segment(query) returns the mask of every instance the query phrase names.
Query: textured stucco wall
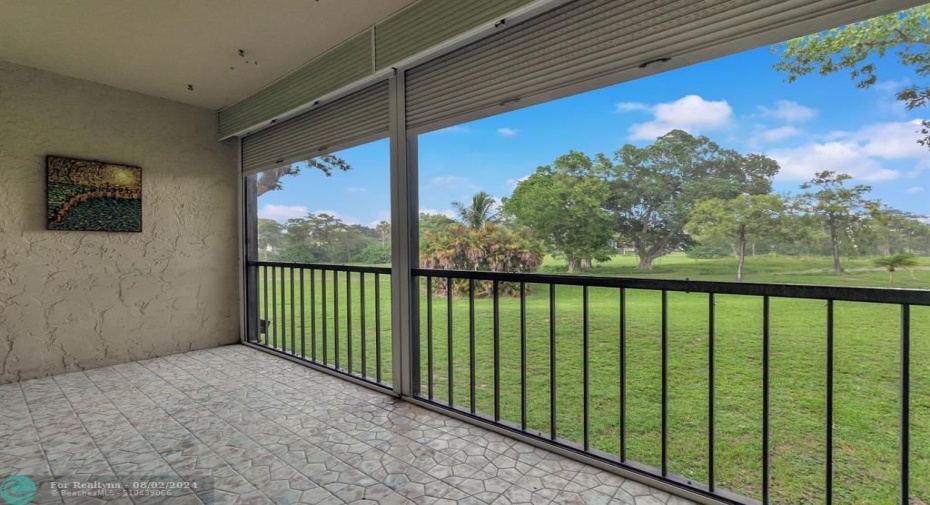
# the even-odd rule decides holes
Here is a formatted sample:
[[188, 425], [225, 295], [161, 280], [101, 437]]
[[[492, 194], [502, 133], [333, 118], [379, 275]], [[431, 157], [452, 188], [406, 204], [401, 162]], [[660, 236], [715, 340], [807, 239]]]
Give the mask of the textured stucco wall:
[[[220, 345], [238, 340], [236, 149], [233, 144], [216, 142], [216, 118], [214, 112], [0, 61], [0, 383]], [[142, 166], [143, 188], [143, 233], [67, 232], [45, 230], [44, 158], [46, 153]]]

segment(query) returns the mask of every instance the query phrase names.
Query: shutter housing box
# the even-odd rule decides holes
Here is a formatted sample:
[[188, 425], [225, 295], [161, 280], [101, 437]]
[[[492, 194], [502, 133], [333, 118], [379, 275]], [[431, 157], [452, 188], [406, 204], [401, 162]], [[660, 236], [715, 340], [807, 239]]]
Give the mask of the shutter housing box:
[[314, 157], [386, 137], [389, 133], [389, 108], [388, 81], [384, 81], [329, 103], [323, 104], [285, 122], [242, 139], [242, 170], [244, 174], [250, 174], [309, 159]]
[[785, 40], [842, 24], [910, 7], [914, 1], [900, 0], [574, 0], [459, 49], [408, 70], [406, 74], [406, 98], [407, 128], [419, 133], [587, 91]]

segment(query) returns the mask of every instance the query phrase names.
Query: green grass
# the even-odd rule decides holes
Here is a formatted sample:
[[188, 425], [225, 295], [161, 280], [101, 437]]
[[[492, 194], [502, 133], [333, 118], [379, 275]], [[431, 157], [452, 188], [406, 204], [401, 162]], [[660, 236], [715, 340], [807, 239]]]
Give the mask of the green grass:
[[[832, 275], [833, 265], [830, 257], [756, 256], [746, 258], [744, 282], [805, 284], [854, 286], [889, 287], [889, 276], [886, 270], [872, 266], [870, 258], [841, 259], [847, 274], [840, 276]], [[643, 271], [636, 268], [638, 261], [636, 255], [615, 256], [608, 262], [597, 263], [593, 269], [585, 271], [584, 275], [686, 279], [709, 281], [735, 281], [736, 258], [727, 258], [711, 260], [697, 260], [689, 258], [683, 253], [673, 253], [656, 259], [653, 271]], [[918, 267], [895, 272], [895, 287], [925, 289], [930, 289], [930, 258], [918, 258]], [[546, 258], [541, 269], [542, 273], [565, 273], [565, 262], [551, 257]]]
[[[898, 433], [900, 308], [875, 304], [836, 302], [834, 476], [836, 503], [896, 503]], [[771, 303], [771, 437], [772, 496], [775, 503], [822, 503], [824, 475], [825, 335], [825, 303], [813, 300], [773, 299]], [[716, 486], [757, 499], [761, 498], [762, 300], [752, 297], [719, 294], [716, 298], [716, 447]], [[669, 472], [702, 482], [707, 479], [708, 311], [707, 294], [668, 293]], [[641, 290], [627, 290], [627, 458], [656, 467], [660, 466], [660, 294]], [[620, 386], [618, 293], [610, 288], [589, 289], [590, 442], [593, 449], [620, 454]], [[454, 382], [454, 404], [470, 409], [469, 300], [455, 297], [452, 303], [452, 362], [448, 360], [447, 308], [445, 296], [429, 296], [421, 289], [421, 390], [429, 390], [427, 300], [433, 303], [432, 348], [434, 399], [447, 402], [450, 371]], [[556, 289], [556, 417], [558, 438], [580, 443], [583, 437], [582, 324], [582, 288], [562, 285]], [[930, 307], [912, 307], [911, 495], [930, 502]], [[548, 287], [532, 286], [526, 304], [527, 428], [548, 434], [550, 412]], [[830, 258], [749, 258], [746, 281], [887, 286], [887, 272], [855, 269], [868, 267], [867, 261], [845, 263], [851, 272], [839, 278], [823, 271], [831, 267]], [[515, 298], [500, 300], [500, 386], [502, 419], [520, 422], [520, 302]], [[653, 274], [635, 271], [633, 257], [619, 257], [594, 269], [591, 274], [731, 280], [736, 266], [732, 260], [691, 260], [678, 254], [660, 259]], [[475, 300], [475, 411], [493, 414], [494, 365], [493, 307], [490, 299]], [[304, 327], [297, 309], [292, 333], [289, 277], [278, 272], [276, 330], [284, 330], [287, 349], [293, 334], [299, 352], [301, 328], [306, 331], [306, 353], [310, 355], [310, 279], [305, 275]], [[387, 382], [391, 378], [389, 277], [381, 276], [382, 375]], [[374, 278], [369, 273], [365, 282], [367, 374], [374, 376]], [[353, 369], [359, 371], [361, 340], [360, 276], [351, 275]], [[346, 277], [339, 275], [339, 330], [340, 366], [347, 369]], [[896, 274], [898, 286], [930, 288], [930, 270], [916, 269]], [[334, 361], [332, 272], [327, 279], [327, 358]], [[322, 358], [321, 280], [315, 280], [318, 360]], [[558, 272], [560, 263], [548, 258], [542, 271]], [[299, 302], [299, 281], [293, 298]]]

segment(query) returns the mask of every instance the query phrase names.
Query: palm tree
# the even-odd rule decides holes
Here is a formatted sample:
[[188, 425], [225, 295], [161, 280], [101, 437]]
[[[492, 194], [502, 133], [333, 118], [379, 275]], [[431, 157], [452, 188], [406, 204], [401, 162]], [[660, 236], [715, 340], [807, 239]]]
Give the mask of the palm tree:
[[391, 236], [391, 225], [389, 222], [382, 220], [376, 225], [375, 230], [380, 234], [381, 238], [381, 242], [382, 246], [385, 245], [385, 240]]
[[460, 222], [467, 227], [474, 229], [480, 229], [486, 223], [494, 223], [500, 220], [499, 212], [496, 211], [497, 202], [495, 198], [487, 193], [482, 191], [474, 195], [469, 205], [456, 201], [451, 203], [458, 213]]
[[[436, 231], [426, 231], [420, 244], [420, 263], [423, 267], [457, 270], [507, 272], [534, 272], [538, 270], [544, 256], [543, 243], [533, 238], [529, 229], [518, 227], [507, 227], [498, 224], [486, 222], [479, 230], [457, 223]], [[454, 294], [464, 295], [470, 291], [470, 283], [466, 280], [452, 281], [451, 286], [447, 285], [448, 281], [439, 280], [436, 293], [447, 293], [450, 288]], [[491, 281], [479, 281], [474, 284], [477, 296], [492, 296], [495, 283]], [[500, 282], [498, 285], [499, 293], [511, 295], [519, 291], [519, 282]]]
[[909, 254], [896, 254], [894, 255], [885, 257], [877, 258], [872, 261], [873, 265], [886, 268], [889, 273], [889, 285], [894, 286], [894, 272], [899, 268], [904, 267], [917, 266], [917, 261], [913, 255]]

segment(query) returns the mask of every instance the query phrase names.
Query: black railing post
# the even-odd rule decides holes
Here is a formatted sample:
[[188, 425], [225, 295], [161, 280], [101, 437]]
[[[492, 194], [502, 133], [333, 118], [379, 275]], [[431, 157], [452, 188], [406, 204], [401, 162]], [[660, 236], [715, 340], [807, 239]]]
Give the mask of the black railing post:
[[520, 285], [520, 361], [521, 365], [520, 380], [520, 389], [521, 429], [526, 431], [527, 403], [527, 395], [526, 372], [527, 365], [526, 348], [526, 284], [521, 282]]
[[271, 275], [272, 279], [271, 290], [272, 295], [271, 299], [272, 311], [271, 313], [272, 317], [272, 347], [277, 348], [277, 296], [277, 271], [276, 267], [272, 267]]
[[910, 443], [910, 426], [909, 417], [910, 395], [910, 306], [906, 304], [901, 304], [901, 338], [900, 345], [901, 349], [900, 420], [900, 504], [905, 505], [910, 503], [909, 481]]
[[339, 369], [340, 346], [339, 337], [339, 287], [338, 270], [333, 269], [333, 274], [333, 327], [334, 357], [333, 364], [334, 368]]
[[627, 390], [626, 386], [627, 364], [626, 341], [627, 315], [626, 317], [626, 288], [620, 288], [619, 293], [619, 320], [620, 330], [619, 332], [620, 388], [620, 457], [621, 461], [626, 461], [627, 434], [626, 423]]
[[361, 358], [361, 373], [362, 377], [368, 377], [367, 360], [367, 352], [366, 319], [367, 319], [365, 287], [366, 281], [365, 274], [363, 271], [360, 275], [360, 308]]
[[380, 286], [380, 274], [376, 273], [375, 276], [375, 341], [376, 351], [376, 381], [380, 384], [382, 381], [382, 370], [381, 335], [381, 309]]
[[556, 426], [557, 422], [557, 408], [556, 403], [557, 399], [556, 372], [556, 321], [555, 284], [549, 283], [549, 318], [550, 326], [549, 331], [550, 343], [550, 360], [549, 358], [550, 374], [550, 439], [554, 441], [557, 436]]
[[291, 346], [290, 350], [291, 354], [296, 355], [296, 316], [295, 312], [296, 308], [295, 285], [294, 286], [295, 280], [294, 269], [292, 266], [289, 270], [290, 282], [290, 294], [291, 316]]
[[589, 429], [589, 399], [590, 395], [589, 388], [589, 298], [588, 287], [584, 285], [583, 290], [583, 343], [582, 347], [583, 369], [583, 446], [585, 451], [589, 450], [590, 446]]
[[310, 305], [311, 327], [311, 360], [315, 362], [317, 361], [317, 339], [316, 316], [316, 299], [315, 294], [316, 290], [315, 273], [315, 269], [310, 269]]
[[668, 444], [668, 383], [667, 379], [668, 373], [668, 321], [667, 298], [667, 291], [662, 289], [661, 294], [661, 471], [663, 476], [666, 476], [668, 472], [668, 464], [667, 460]]
[[269, 288], [268, 273], [268, 266], [262, 266], [263, 284], [263, 306], [264, 306], [261, 318], [264, 322], [263, 329], [263, 334], [262, 338], [265, 345], [269, 345], [269, 328], [272, 323], [269, 312], [269, 297], [268, 292]]
[[321, 287], [321, 292], [322, 302], [321, 304], [322, 312], [321, 316], [322, 320], [322, 350], [323, 364], [328, 366], [328, 334], [327, 330], [328, 326], [327, 307], [327, 297], [326, 274], [326, 269], [320, 269]]
[[428, 399], [433, 400], [434, 396], [434, 386], [433, 371], [434, 367], [433, 358], [433, 319], [432, 286], [432, 276], [427, 276], [426, 280], [427, 302], [427, 369], [428, 373], [427, 382]]
[[300, 288], [300, 309], [301, 331], [301, 357], [306, 358], [306, 351], [305, 347], [306, 341], [306, 316], [305, 293], [305, 268], [299, 268]]
[[825, 414], [826, 420], [826, 431], [825, 435], [826, 441], [825, 476], [825, 504], [830, 505], [833, 500], [833, 431], [834, 407], [833, 402], [834, 388], [834, 300], [827, 300], [826, 329], [826, 410]]
[[495, 280], [493, 283], [493, 367], [494, 409], [494, 421], [500, 421], [500, 336], [499, 313], [499, 283]]
[[476, 411], [476, 376], [475, 341], [475, 293], [474, 280], [469, 280], [469, 286], [468, 290], [469, 300], [469, 399], [470, 411], [473, 415]]
[[762, 378], [763, 400], [762, 435], [762, 501], [764, 505], [770, 503], [770, 397], [770, 296], [763, 296], [763, 352], [762, 361], [763, 371]]
[[662, 437], [662, 476], [668, 475], [668, 291], [662, 289], [662, 333], [661, 337], [662, 341]]
[[347, 338], [347, 370], [351, 375], [353, 368], [353, 353], [352, 342], [353, 338], [352, 329], [352, 311], [351, 288], [351, 272], [345, 272], [346, 278], [346, 316]]
[[714, 472], [715, 466], [715, 357], [715, 300], [714, 293], [708, 294], [708, 358], [708, 487], [711, 492], [714, 492], [715, 480]]
[[450, 407], [454, 407], [454, 364], [453, 341], [453, 325], [452, 278], [446, 277], [447, 312], [447, 371], [448, 403]]
[[281, 322], [282, 320], [281, 329], [281, 349], [286, 351], [287, 341], [286, 304], [287, 306], [286, 293], [287, 293], [285, 279], [286, 271], [284, 267], [280, 267], [281, 277]]

